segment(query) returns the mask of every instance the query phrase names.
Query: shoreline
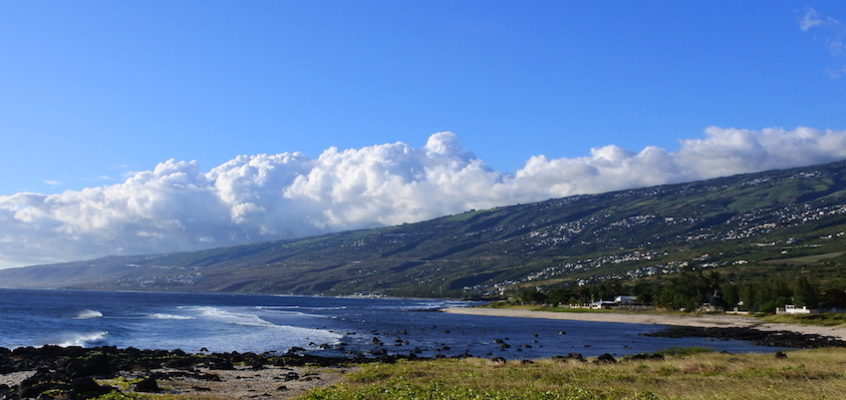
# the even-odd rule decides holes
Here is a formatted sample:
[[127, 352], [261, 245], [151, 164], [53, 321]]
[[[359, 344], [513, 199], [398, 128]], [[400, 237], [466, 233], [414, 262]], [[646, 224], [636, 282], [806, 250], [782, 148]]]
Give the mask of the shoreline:
[[703, 315], [670, 315], [639, 313], [577, 313], [490, 308], [468, 308], [446, 308], [439, 310], [446, 313], [481, 316], [520, 318], [530, 318], [595, 322], [623, 323], [708, 328], [751, 328], [763, 331], [788, 331], [801, 334], [827, 336], [846, 341], [846, 328], [778, 323], [767, 323], [751, 317], [707, 314]]

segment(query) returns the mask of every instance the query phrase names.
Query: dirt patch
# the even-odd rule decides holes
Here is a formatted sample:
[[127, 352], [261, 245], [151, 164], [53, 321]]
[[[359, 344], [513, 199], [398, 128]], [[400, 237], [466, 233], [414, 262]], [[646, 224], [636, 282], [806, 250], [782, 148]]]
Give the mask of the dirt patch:
[[165, 393], [184, 395], [195, 395], [199, 398], [208, 399], [250, 399], [259, 398], [288, 399], [297, 397], [316, 387], [332, 385], [339, 382], [345, 373], [352, 368], [346, 367], [279, 367], [271, 366], [264, 369], [258, 370], [246, 368], [224, 371], [217, 370], [199, 369], [201, 373], [211, 373], [220, 377], [220, 381], [210, 381], [187, 377], [177, 377], [160, 381], [159, 384]]

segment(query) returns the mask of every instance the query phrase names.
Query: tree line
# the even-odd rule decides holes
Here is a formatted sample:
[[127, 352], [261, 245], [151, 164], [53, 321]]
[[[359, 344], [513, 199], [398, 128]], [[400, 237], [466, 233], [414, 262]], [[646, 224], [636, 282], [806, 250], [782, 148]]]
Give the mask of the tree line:
[[728, 309], [736, 308], [753, 312], [774, 313], [776, 308], [789, 304], [811, 308], [829, 309], [833, 308], [846, 309], [846, 291], [841, 287], [824, 287], [809, 280], [804, 274], [791, 278], [777, 277], [758, 281], [738, 283], [726, 281], [718, 271], [687, 270], [677, 274], [650, 279], [631, 282], [623, 282], [619, 280], [608, 280], [597, 283], [580, 286], [574, 284], [538, 289], [524, 289], [517, 294], [517, 300], [525, 304], [549, 304], [553, 305], [582, 304], [603, 300], [611, 301], [616, 296], [623, 295], [636, 296], [639, 304], [648, 305], [677, 310], [695, 310], [705, 303]]

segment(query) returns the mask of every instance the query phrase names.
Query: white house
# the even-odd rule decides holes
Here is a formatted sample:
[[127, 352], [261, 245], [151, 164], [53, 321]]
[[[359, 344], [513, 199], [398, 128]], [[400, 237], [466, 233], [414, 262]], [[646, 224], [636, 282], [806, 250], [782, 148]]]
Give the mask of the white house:
[[783, 308], [776, 308], [776, 314], [814, 314], [820, 312], [815, 309], [810, 309], [805, 306], [799, 307], [792, 305], [788, 304]]
[[602, 300], [591, 303], [591, 309], [610, 309], [615, 307], [619, 305], [618, 303], [610, 301], [609, 301]]
[[638, 301], [636, 296], [628, 296], [622, 295], [620, 296], [616, 296], [614, 302], [619, 305], [627, 305], [634, 304]]

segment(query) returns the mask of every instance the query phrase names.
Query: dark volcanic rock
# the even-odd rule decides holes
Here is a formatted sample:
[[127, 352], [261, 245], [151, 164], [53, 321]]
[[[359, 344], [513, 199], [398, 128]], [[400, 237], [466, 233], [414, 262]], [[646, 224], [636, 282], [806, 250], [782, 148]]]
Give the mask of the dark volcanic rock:
[[506, 360], [505, 358], [501, 357], [494, 357], [496, 358], [491, 358], [491, 360], [490, 361], [496, 365], [505, 365], [507, 361]]
[[216, 358], [214, 359], [210, 359], [205, 362], [205, 366], [210, 369], [215, 370], [235, 370], [234, 365], [228, 360], [221, 358]]
[[176, 369], [192, 369], [195, 364], [195, 360], [188, 358], [183, 358], [179, 357], [181, 358], [176, 358], [168, 360], [162, 363], [162, 367]]
[[593, 362], [598, 363], [616, 363], [617, 361], [612, 355], [608, 353], [604, 353], [597, 357], [597, 359]]
[[728, 327], [692, 327], [674, 326], [658, 332], [642, 334], [646, 336], [675, 338], [688, 337], [709, 337], [724, 340], [736, 339], [755, 342], [757, 345], [775, 347], [808, 348], [835, 347], [846, 347], [846, 341], [832, 337], [813, 334], [804, 334], [787, 331], [764, 331], [752, 328]]
[[554, 356], [553, 359], [562, 361], [573, 360], [582, 362], [586, 362], [587, 361], [583, 356], [581, 353], [569, 353], [565, 356]]
[[134, 385], [134, 391], [139, 392], [145, 392], [149, 393], [162, 391], [161, 390], [157, 383], [156, 379], [151, 377], [146, 378], [140, 381]]
[[90, 377], [74, 378], [70, 383], [70, 398], [79, 399], [84, 399], [92, 397], [96, 397], [103, 394], [108, 393], [114, 390], [113, 388], [106, 386], [100, 386]]
[[111, 366], [110, 360], [110, 356], [103, 354], [94, 354], [85, 359], [73, 359], [65, 368], [65, 372], [71, 377], [100, 376], [110, 376], [114, 372]]
[[[44, 346], [39, 348], [23, 347], [12, 350], [0, 348], [0, 373], [36, 370], [35, 374], [16, 387], [0, 386], [0, 400], [47, 398], [41, 393], [54, 389], [60, 391], [58, 398], [85, 399], [107, 393], [115, 389], [97, 385], [93, 378], [111, 378], [130, 371], [134, 376], [143, 371], [149, 374], [147, 382], [136, 384], [136, 391], [157, 391], [157, 381], [179, 377], [183, 377], [211, 381], [221, 381], [218, 375], [199, 372], [191, 368], [201, 365], [214, 369], [233, 369], [235, 364], [243, 364], [257, 368], [269, 365], [288, 367], [311, 365], [322, 367], [374, 362], [393, 363], [400, 359], [420, 358], [416, 354], [404, 355], [390, 355], [383, 349], [374, 352], [375, 357], [366, 357], [360, 353], [350, 357], [325, 357], [307, 354], [295, 354], [291, 352], [280, 355], [271, 353], [257, 354], [249, 352], [241, 353], [236, 352], [195, 355], [176, 350], [141, 350], [134, 348], [121, 349], [111, 346], [89, 348], [73, 347]], [[150, 373], [164, 365], [176, 371]], [[291, 375], [290, 380], [300, 379]]]
[[630, 361], [641, 360], [651, 360], [658, 361], [666, 359], [662, 354], [658, 353], [639, 353], [637, 354], [629, 355], [624, 357], [624, 360]]

